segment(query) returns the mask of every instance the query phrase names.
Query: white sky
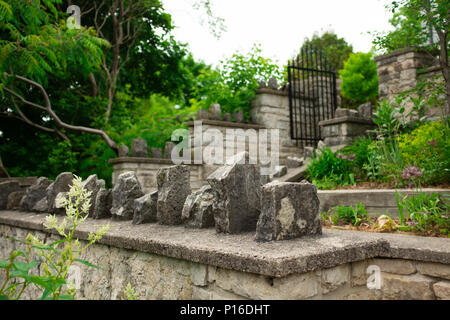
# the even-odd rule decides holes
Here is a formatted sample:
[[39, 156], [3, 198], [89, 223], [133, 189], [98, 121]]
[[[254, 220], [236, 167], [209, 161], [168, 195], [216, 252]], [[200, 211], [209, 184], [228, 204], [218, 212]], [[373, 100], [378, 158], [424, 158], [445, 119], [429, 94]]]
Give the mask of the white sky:
[[271, 58], [283, 64], [294, 55], [306, 37], [311, 37], [315, 31], [334, 30], [339, 37], [344, 37], [348, 43], [352, 44], [355, 52], [362, 51], [366, 52], [370, 51], [372, 37], [366, 33], [370, 31], [384, 31], [392, 29], [389, 23], [390, 14], [385, 8], [386, 0], [211, 0], [214, 14], [224, 18], [227, 32], [222, 35], [220, 40], [215, 39], [209, 31], [207, 24], [201, 25], [201, 12], [192, 9], [193, 0], [162, 0], [166, 11], [172, 15], [175, 27], [174, 34], [176, 39], [188, 44], [196, 59], [200, 59], [211, 64], [216, 64], [222, 59], [231, 55], [238, 50], [247, 53], [254, 43], [260, 43], [265, 57]]

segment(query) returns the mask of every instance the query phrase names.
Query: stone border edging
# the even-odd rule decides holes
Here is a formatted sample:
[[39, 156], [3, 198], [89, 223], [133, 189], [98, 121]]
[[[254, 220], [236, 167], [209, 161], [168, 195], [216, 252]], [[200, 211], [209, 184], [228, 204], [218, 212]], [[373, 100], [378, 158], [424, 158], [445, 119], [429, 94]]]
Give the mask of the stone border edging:
[[[236, 235], [219, 235], [212, 229], [199, 230], [153, 224], [135, 226], [129, 221], [96, 220], [88, 219], [88, 223], [81, 226], [76, 236], [83, 240], [87, 239], [89, 233], [101, 225], [110, 223], [111, 229], [98, 243], [120, 248], [140, 251], [229, 269], [272, 277], [283, 277], [291, 274], [307, 272], [336, 266], [341, 264], [379, 257], [411, 259], [420, 261], [450, 264], [450, 239], [434, 238], [388, 234], [382, 234], [324, 229], [321, 237], [309, 237], [285, 241], [265, 243], [254, 242], [254, 232]], [[44, 215], [40, 215], [15, 211], [0, 211], [0, 224], [51, 233], [43, 228]]]

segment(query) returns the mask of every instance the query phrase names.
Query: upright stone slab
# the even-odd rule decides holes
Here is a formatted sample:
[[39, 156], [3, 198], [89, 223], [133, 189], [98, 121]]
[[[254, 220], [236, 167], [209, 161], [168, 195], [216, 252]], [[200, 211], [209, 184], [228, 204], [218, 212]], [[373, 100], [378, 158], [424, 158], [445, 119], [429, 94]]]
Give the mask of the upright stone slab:
[[132, 152], [132, 157], [145, 158], [149, 157], [148, 156], [148, 153], [147, 144], [146, 140], [142, 139], [135, 139], [132, 141], [131, 154]]
[[179, 165], [160, 169], [157, 175], [158, 194], [157, 209], [157, 219], [160, 224], [167, 225], [178, 225], [182, 223], [182, 210], [187, 197], [191, 194], [190, 179], [190, 171], [188, 166]]
[[26, 211], [34, 211], [34, 208], [39, 201], [46, 197], [47, 189], [50, 185], [52, 181], [45, 177], [39, 177], [36, 182], [27, 189], [25, 195], [22, 199], [21, 204], [21, 210]]
[[297, 168], [302, 166], [304, 161], [303, 160], [303, 159], [296, 157], [287, 157], [286, 164], [287, 168]]
[[238, 110], [233, 113], [233, 117], [237, 123], [243, 123], [244, 121], [244, 112], [242, 110]]
[[162, 154], [162, 150], [159, 148], [151, 148], [151, 158], [157, 159], [161, 159], [163, 158]]
[[215, 199], [213, 207], [213, 211], [215, 220], [216, 232], [223, 233], [235, 234], [247, 231], [255, 231], [256, 225], [260, 212], [261, 182], [260, 168], [256, 165], [248, 164], [237, 164], [223, 166], [210, 175], [207, 179], [213, 190]]
[[157, 222], [157, 208], [158, 192], [156, 191], [152, 193], [147, 194], [142, 197], [135, 200], [134, 211], [133, 221], [132, 223], [136, 225], [148, 223]]
[[23, 191], [17, 191], [10, 193], [7, 200], [7, 210], [20, 210], [20, 205], [21, 201], [25, 194], [25, 192]]
[[212, 120], [216, 120], [220, 121], [222, 117], [221, 108], [222, 107], [218, 104], [212, 104], [209, 110], [209, 118]]
[[64, 172], [57, 176], [55, 180], [47, 189], [47, 193], [46, 198], [48, 206], [49, 213], [58, 214], [64, 213], [56, 207], [55, 201], [58, 194], [62, 192], [68, 192], [72, 184], [73, 178], [73, 174], [69, 172]]
[[10, 194], [17, 191], [21, 191], [21, 188], [18, 182], [14, 181], [8, 181], [0, 183], [0, 210], [4, 210], [7, 208], [8, 198], [9, 194]]
[[228, 122], [232, 122], [232, 115], [230, 113], [226, 113], [223, 118], [223, 121]]
[[171, 159], [172, 154], [172, 150], [175, 148], [175, 144], [172, 142], [166, 142], [165, 147], [164, 154], [164, 158], [167, 159]]
[[258, 221], [256, 233], [256, 241], [268, 241], [292, 239], [304, 236], [315, 235], [320, 235], [322, 231], [321, 219], [319, 211], [319, 200], [316, 187], [308, 182], [292, 183], [272, 182], [262, 187], [262, 196], [261, 203], [262, 211]]
[[196, 116], [196, 120], [208, 120], [210, 116], [209, 115], [209, 111], [204, 109], [199, 109], [197, 112]]
[[95, 211], [95, 204], [98, 193], [100, 190], [105, 189], [105, 181], [101, 179], [98, 179], [98, 178], [96, 174], [90, 176], [82, 183], [82, 187], [87, 190], [87, 191], [92, 192], [91, 197], [91, 205], [89, 211], [89, 216], [93, 218]]
[[94, 212], [92, 216], [92, 218], [97, 219], [102, 219], [111, 218], [112, 214], [111, 215], [112, 203], [112, 192], [111, 190], [107, 190], [103, 188], [98, 191], [95, 201], [94, 206]]
[[185, 202], [182, 213], [182, 220], [186, 227], [191, 228], [200, 229], [205, 228], [214, 227], [215, 223], [214, 222], [213, 206], [214, 198], [214, 192], [210, 186], [203, 186], [201, 189], [195, 192], [188, 196]]
[[134, 200], [143, 196], [142, 188], [134, 172], [125, 172], [119, 176], [116, 184], [112, 191], [112, 207], [111, 212], [113, 219], [122, 220], [132, 220], [134, 213]]
[[372, 119], [373, 117], [373, 106], [371, 102], [366, 102], [368, 103], [363, 104], [358, 107], [358, 112], [360, 117], [367, 119]]
[[125, 145], [121, 145], [119, 148], [118, 156], [121, 158], [124, 157], [129, 157], [129, 148]]

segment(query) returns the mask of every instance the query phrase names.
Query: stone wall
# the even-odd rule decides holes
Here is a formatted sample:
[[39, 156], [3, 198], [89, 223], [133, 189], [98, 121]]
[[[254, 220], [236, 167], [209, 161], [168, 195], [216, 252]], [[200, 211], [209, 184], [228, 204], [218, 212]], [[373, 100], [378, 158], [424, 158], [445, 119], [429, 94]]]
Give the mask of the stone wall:
[[[450, 262], [449, 239], [434, 239], [409, 236], [383, 235], [344, 231], [325, 231], [323, 237], [256, 245], [247, 234], [218, 239], [210, 230], [194, 231], [180, 227], [148, 225], [133, 228], [126, 222], [112, 222], [111, 230], [101, 241], [90, 248], [81, 258], [100, 266], [102, 271], [81, 266], [81, 280], [77, 299], [122, 299], [125, 286], [130, 282], [136, 290], [140, 299], [194, 299], [198, 300], [267, 299], [425, 299], [450, 299]], [[43, 217], [17, 212], [0, 211], [0, 257], [5, 258], [18, 244], [5, 239], [9, 237], [22, 239], [30, 232], [48, 241], [57, 240], [57, 236], [45, 232], [42, 227]], [[368, 266], [377, 266], [381, 272], [382, 285], [380, 289], [369, 290], [367, 286], [369, 275], [367, 271]], [[93, 221], [88, 220], [88, 225], [76, 235], [85, 240], [94, 226]], [[32, 290], [23, 295], [27, 299], [38, 298], [39, 292]], [[95, 221], [96, 226], [106, 221]]]
[[[413, 48], [407, 48], [405, 49], [393, 51], [392, 53], [376, 57], [375, 60], [378, 66], [379, 86], [379, 95], [380, 99], [386, 99], [389, 101], [393, 101], [397, 95], [406, 91], [416, 89], [418, 82], [430, 76], [429, 70], [424, 72], [423, 68], [436, 69], [433, 67], [434, 59], [429, 53]], [[439, 116], [442, 112], [442, 108], [434, 108], [427, 105], [426, 114], [430, 117], [434, 117]], [[407, 110], [405, 111], [409, 111], [413, 103], [409, 102], [406, 104]], [[438, 75], [439, 71], [431, 70], [431, 73]], [[426, 91], [423, 95], [427, 96]]]

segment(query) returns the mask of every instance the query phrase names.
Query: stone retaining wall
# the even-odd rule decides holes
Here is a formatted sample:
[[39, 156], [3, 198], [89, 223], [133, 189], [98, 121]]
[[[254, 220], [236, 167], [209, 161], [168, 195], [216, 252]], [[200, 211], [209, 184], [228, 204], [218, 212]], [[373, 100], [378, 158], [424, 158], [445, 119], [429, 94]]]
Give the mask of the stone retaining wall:
[[[120, 299], [128, 282], [134, 286], [140, 299], [381, 299], [450, 299], [450, 240], [408, 236], [373, 234], [348, 231], [324, 230], [324, 236], [269, 243], [254, 243], [252, 234], [246, 234], [220, 237], [210, 230], [193, 230], [177, 227], [155, 225], [131, 226], [131, 222], [93, 221], [89, 219], [87, 225], [83, 225], [77, 235], [81, 239], [86, 239], [90, 230], [107, 222], [112, 224], [110, 231], [99, 243], [90, 248], [82, 258], [100, 266], [104, 270], [96, 270], [81, 266], [81, 285], [77, 299]], [[42, 226], [43, 216], [17, 212], [0, 211], [0, 257], [5, 258], [17, 244], [5, 239], [11, 237], [22, 239], [30, 232], [49, 241], [58, 239], [56, 235], [45, 232]], [[366, 273], [368, 266], [378, 266], [381, 272], [382, 289], [368, 290], [367, 285], [369, 274]], [[30, 290], [24, 298], [36, 298], [38, 293]]]

